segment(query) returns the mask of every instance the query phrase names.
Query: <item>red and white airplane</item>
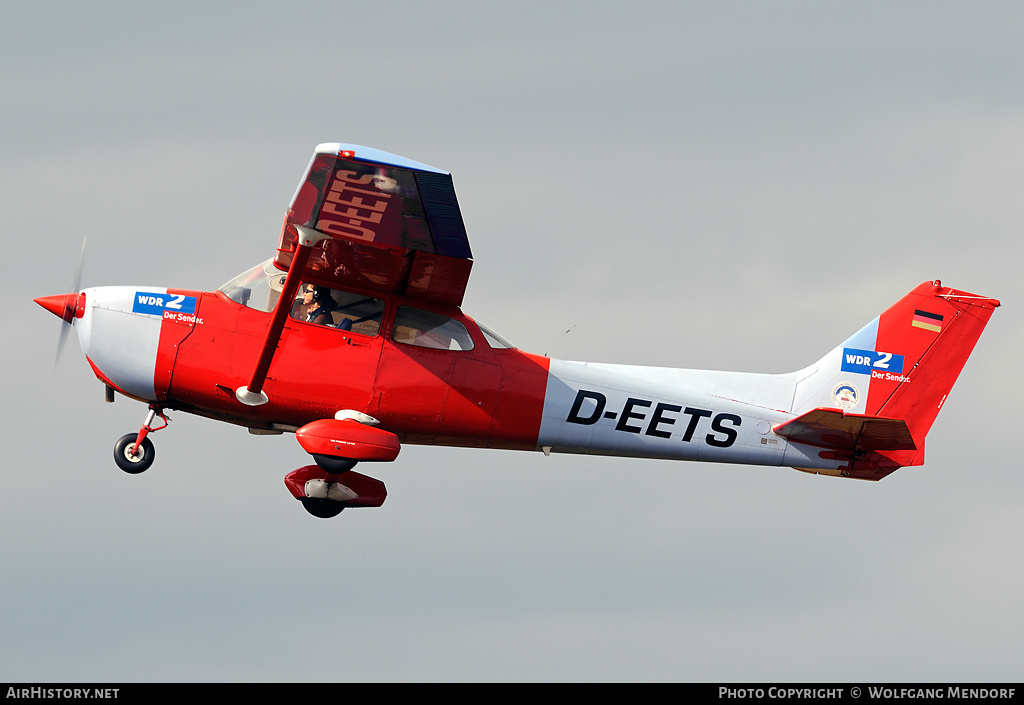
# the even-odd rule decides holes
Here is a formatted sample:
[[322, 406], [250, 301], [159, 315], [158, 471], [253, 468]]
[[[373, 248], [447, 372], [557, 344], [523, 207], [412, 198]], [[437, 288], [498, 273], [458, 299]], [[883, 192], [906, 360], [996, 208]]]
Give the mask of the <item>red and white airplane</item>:
[[212, 292], [144, 286], [99, 287], [35, 300], [75, 329], [84, 353], [112, 402], [116, 392], [149, 405], [143, 428], [119, 439], [113, 452], [117, 465], [130, 474], [147, 470], [155, 455], [149, 434], [168, 425], [165, 410], [180, 410], [244, 426], [256, 434], [292, 432], [315, 462], [285, 476], [287, 489], [315, 516], [330, 517], [351, 506], [380, 506], [387, 495], [383, 483], [350, 470], [356, 463], [394, 461], [404, 443], [789, 466], [812, 473], [878, 480], [900, 467], [923, 464], [925, 437], [998, 301], [925, 281], [809, 367], [787, 374], [756, 374], [563, 361], [523, 352], [464, 314], [460, 308], [473, 261], [450, 173], [385, 152], [347, 143], [318, 145], [285, 217], [276, 254]]

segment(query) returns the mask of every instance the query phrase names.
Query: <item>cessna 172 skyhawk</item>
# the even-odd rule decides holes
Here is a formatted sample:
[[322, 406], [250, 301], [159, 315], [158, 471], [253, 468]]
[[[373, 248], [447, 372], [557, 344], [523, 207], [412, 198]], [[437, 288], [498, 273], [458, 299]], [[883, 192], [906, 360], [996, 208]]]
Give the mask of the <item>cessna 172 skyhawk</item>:
[[561, 361], [523, 352], [462, 313], [460, 308], [473, 261], [450, 174], [380, 150], [345, 144], [318, 145], [285, 217], [276, 255], [210, 292], [143, 286], [99, 287], [35, 300], [75, 329], [87, 359], [112, 401], [116, 392], [149, 405], [143, 428], [118, 440], [114, 460], [127, 473], [143, 472], [154, 461], [151, 433], [167, 426], [166, 410], [180, 410], [248, 427], [254, 433], [292, 432], [315, 462], [285, 476], [286, 487], [314, 516], [330, 517], [351, 506], [381, 506], [387, 493], [382, 483], [350, 469], [358, 463], [395, 460], [402, 443], [426, 444], [787, 466], [813, 473], [877, 480], [900, 467], [923, 464], [925, 437], [998, 301], [929, 282], [924, 282], [811, 366], [789, 374], [754, 374]]

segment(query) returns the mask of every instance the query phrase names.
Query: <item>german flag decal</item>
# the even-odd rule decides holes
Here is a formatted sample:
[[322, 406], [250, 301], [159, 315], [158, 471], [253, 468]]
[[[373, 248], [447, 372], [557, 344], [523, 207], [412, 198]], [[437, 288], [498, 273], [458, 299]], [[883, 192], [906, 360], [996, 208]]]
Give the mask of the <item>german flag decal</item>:
[[942, 327], [943, 316], [936, 314], [920, 310], [915, 310], [911, 326], [921, 328], [935, 332], [940, 332]]

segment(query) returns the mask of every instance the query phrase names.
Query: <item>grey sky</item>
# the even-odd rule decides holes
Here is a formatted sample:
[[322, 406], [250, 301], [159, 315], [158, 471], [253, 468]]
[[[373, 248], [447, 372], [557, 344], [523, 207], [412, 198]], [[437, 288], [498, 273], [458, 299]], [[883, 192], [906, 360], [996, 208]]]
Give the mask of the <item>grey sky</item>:
[[[342, 680], [1021, 681], [1024, 489], [1015, 442], [1024, 337], [1019, 296], [1024, 180], [1024, 8], [1017, 3], [426, 3], [154, 4], [5, 2], [0, 8], [0, 205], [7, 231], [3, 355], [3, 489], [0, 493], [0, 680]], [[140, 426], [146, 409], [122, 398], [110, 406], [74, 341], [54, 371], [57, 322], [30, 299], [67, 289], [82, 238], [89, 236], [83, 285], [144, 284], [211, 289], [273, 253], [285, 208], [315, 145], [328, 140], [366, 144], [452, 171], [476, 261], [463, 309], [524, 349], [569, 359], [783, 372], [811, 363], [921, 281], [933, 279], [1002, 300], [930, 434], [926, 464], [871, 483], [808, 476], [792, 470], [407, 446], [394, 464], [373, 469], [390, 491], [385, 506], [315, 521], [288, 495], [281, 478], [309, 460], [292, 436], [252, 437], [242, 429], [178, 413], [156, 437], [157, 463], [144, 475], [129, 478], [112, 464], [113, 441]]]

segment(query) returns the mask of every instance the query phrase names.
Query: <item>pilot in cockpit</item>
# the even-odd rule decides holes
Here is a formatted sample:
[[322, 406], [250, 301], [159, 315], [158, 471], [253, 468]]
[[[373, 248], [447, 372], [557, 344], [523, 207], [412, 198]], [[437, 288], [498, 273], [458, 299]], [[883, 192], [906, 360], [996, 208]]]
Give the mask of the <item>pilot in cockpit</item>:
[[333, 325], [333, 319], [331, 313], [335, 307], [335, 303], [329, 288], [306, 283], [303, 289], [302, 304], [305, 310], [305, 321], [323, 325]]

